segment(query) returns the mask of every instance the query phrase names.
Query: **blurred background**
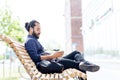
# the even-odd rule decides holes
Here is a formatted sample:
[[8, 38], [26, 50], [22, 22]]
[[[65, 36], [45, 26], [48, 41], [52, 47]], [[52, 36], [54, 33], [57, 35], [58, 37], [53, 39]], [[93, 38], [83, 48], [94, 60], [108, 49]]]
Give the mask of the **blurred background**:
[[[65, 51], [65, 55], [71, 52], [72, 51], [77, 50], [82, 51], [80, 52], [84, 54], [85, 59], [92, 62], [97, 64], [101, 67], [99, 71], [98, 72], [90, 73], [92, 72], [87, 72], [88, 78], [88, 80], [111, 80], [120, 79], [120, 77], [117, 75], [120, 74], [119, 68], [120, 70], [120, 36], [119, 38], [120, 30], [120, 1], [118, 0], [0, 0], [0, 34], [4, 34], [13, 38], [20, 42], [24, 43], [25, 40], [27, 35], [27, 32], [24, 27], [25, 23], [30, 21], [34, 19], [35, 20], [39, 21], [41, 26], [41, 33], [40, 38], [39, 40], [46, 50], [51, 50], [56, 49], [63, 50]], [[16, 56], [12, 50], [7, 44], [0, 40], [0, 80], [29, 80], [29, 76], [26, 72]]]

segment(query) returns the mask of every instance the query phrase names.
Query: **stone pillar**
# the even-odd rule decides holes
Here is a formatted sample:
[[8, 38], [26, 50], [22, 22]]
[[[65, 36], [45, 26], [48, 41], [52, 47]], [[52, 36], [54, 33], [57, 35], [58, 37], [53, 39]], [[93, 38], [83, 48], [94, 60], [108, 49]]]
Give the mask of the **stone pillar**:
[[81, 51], [82, 53], [84, 51], [83, 46], [83, 40], [82, 31], [80, 29], [82, 25], [82, 16], [81, 11], [82, 13], [81, 6], [81, 0], [66, 0], [65, 9], [65, 16], [66, 30], [66, 43], [65, 41], [66, 45], [66, 51], [67, 53], [71, 51], [76, 49], [77, 50]]
[[71, 32], [72, 38], [71, 36], [72, 41], [72, 45], [74, 49], [75, 48], [80, 51], [83, 52], [84, 51], [83, 46], [83, 41], [82, 30], [80, 29], [82, 26], [82, 12], [81, 8], [82, 10], [81, 5], [81, 0], [70, 0], [71, 15]]

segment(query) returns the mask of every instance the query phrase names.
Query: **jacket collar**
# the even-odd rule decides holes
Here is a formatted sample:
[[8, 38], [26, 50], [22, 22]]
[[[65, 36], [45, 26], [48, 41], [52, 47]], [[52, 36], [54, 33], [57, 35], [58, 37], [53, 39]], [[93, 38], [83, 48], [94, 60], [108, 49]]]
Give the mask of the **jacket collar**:
[[29, 33], [28, 38], [32, 38], [37, 40], [37, 38], [32, 35], [30, 35]]

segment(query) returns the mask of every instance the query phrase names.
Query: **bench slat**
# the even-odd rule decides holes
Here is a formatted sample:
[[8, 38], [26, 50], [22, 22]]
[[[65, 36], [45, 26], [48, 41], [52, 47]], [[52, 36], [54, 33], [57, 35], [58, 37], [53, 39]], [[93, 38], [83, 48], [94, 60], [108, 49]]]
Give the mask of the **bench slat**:
[[59, 78], [59, 77], [58, 73], [55, 73], [54, 76], [54, 80], [58, 80]]
[[46, 74], [42, 74], [40, 79], [43, 80], [45, 80]]
[[25, 47], [24, 46], [14, 42], [10, 44], [11, 46], [12, 49], [15, 45], [17, 47], [25, 50]]

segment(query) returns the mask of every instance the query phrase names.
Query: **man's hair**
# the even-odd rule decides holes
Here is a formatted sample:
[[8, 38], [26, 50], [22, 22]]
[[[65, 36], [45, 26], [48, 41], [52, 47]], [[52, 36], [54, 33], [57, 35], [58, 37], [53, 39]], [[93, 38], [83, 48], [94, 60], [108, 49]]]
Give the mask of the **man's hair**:
[[39, 22], [35, 20], [31, 20], [33, 21], [27, 22], [25, 23], [25, 27], [28, 32], [29, 32], [31, 26], [32, 29], [33, 27], [34, 29], [35, 23], [39, 23]]

